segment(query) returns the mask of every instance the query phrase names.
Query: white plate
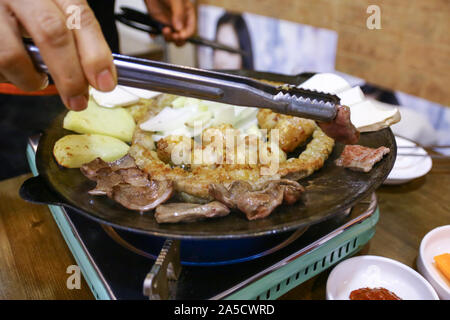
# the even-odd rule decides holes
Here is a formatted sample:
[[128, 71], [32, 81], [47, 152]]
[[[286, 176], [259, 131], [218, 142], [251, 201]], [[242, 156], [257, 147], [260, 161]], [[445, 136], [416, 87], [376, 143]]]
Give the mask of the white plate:
[[445, 253], [450, 253], [450, 225], [439, 227], [429, 232], [423, 239], [420, 246], [419, 256], [417, 260], [417, 266], [419, 271], [430, 283], [436, 291], [441, 299], [450, 300], [450, 283], [439, 271], [435, 265], [434, 258], [436, 256]]
[[340, 263], [333, 269], [328, 278], [326, 288], [327, 300], [349, 300], [350, 293], [354, 290], [367, 287], [372, 288], [382, 287], [394, 293], [403, 300], [439, 300], [438, 296], [431, 285], [417, 272], [411, 268], [397, 261], [383, 257], [366, 255], [347, 259]]
[[[420, 157], [414, 156], [397, 156], [393, 168], [384, 183], [389, 185], [405, 183], [412, 180], [426, 175], [432, 169], [432, 159], [423, 148], [417, 146], [416, 148], [398, 148], [396, 152], [401, 153], [422, 154], [427, 156]], [[415, 143], [406, 139], [395, 136], [397, 146], [416, 146]]]

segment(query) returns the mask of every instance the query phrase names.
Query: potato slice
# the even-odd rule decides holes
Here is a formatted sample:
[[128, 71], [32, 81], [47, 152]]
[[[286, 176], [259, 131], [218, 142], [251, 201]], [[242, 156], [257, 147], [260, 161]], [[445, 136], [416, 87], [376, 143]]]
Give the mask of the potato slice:
[[61, 138], [54, 145], [53, 153], [56, 160], [60, 165], [69, 168], [78, 168], [98, 157], [107, 162], [116, 160], [124, 156], [128, 153], [129, 147], [126, 143], [118, 139], [109, 136], [93, 134], [84, 134], [82, 135], [68, 135]]
[[87, 109], [78, 112], [74, 111], [69, 111], [64, 119], [63, 127], [68, 130], [74, 131], [78, 133], [93, 134], [99, 134], [114, 137], [126, 142], [131, 142], [134, 130], [135, 130], [135, 123], [133, 118], [128, 111], [120, 107], [112, 109], [100, 107], [93, 99], [90, 98]]

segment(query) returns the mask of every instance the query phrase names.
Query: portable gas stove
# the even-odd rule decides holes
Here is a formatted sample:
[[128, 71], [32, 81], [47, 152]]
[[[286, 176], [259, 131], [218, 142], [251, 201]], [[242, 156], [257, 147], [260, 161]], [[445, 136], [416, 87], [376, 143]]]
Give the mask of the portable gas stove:
[[[275, 299], [340, 261], [356, 253], [372, 238], [379, 215], [375, 193], [352, 208], [330, 220], [312, 226], [307, 229], [293, 231], [272, 237], [264, 249], [258, 247], [255, 251], [243, 252], [240, 256], [231, 260], [219, 257], [183, 257], [183, 246], [195, 246], [200, 243], [187, 243], [183, 240], [163, 239], [116, 229], [91, 220], [69, 208], [49, 205], [50, 210], [65, 240], [93, 293], [97, 299], [259, 299]], [[37, 175], [35, 163], [35, 154], [39, 137], [31, 137], [27, 149], [27, 156], [33, 174]], [[226, 247], [235, 250], [246, 239], [227, 240]], [[225, 245], [209, 241], [209, 245]]]

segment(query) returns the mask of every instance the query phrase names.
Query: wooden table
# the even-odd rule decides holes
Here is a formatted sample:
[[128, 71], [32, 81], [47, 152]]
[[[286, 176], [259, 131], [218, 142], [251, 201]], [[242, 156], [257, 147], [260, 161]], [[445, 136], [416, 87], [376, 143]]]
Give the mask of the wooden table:
[[[397, 186], [383, 186], [376, 191], [380, 212], [380, 218], [377, 224], [375, 235], [369, 242], [358, 254], [378, 255], [397, 260], [417, 270], [416, 261], [418, 254], [421, 240], [429, 231], [437, 227], [450, 224], [450, 160], [434, 160], [432, 170], [424, 177], [412, 181], [406, 184]], [[324, 299], [326, 294], [326, 282], [332, 267], [326, 271], [313, 278], [284, 295], [281, 299]]]
[[[19, 186], [31, 175], [25, 175], [0, 182], [0, 299], [94, 299], [84, 279], [80, 289], [67, 290], [66, 281], [69, 276], [66, 272], [68, 266], [74, 265], [75, 261], [64, 241], [55, 222], [46, 206], [30, 204], [22, 200], [18, 194]], [[377, 192], [380, 209], [380, 217], [374, 237], [359, 254], [379, 255], [397, 260], [416, 269], [416, 260], [421, 239], [427, 232], [436, 227], [450, 223], [450, 160], [435, 160], [432, 171], [425, 177], [400, 186], [383, 186]], [[324, 299], [328, 271], [315, 277], [284, 295], [281, 299]]]

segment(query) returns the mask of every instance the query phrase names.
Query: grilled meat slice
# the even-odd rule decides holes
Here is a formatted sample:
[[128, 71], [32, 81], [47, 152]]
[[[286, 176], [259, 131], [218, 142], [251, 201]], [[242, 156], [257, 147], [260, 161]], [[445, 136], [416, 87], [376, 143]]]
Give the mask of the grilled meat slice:
[[339, 158], [335, 161], [336, 165], [348, 168], [355, 171], [369, 172], [372, 168], [374, 164], [381, 160], [383, 156], [389, 153], [390, 149], [383, 146], [376, 148], [371, 148], [358, 145], [346, 145], [343, 150]]
[[114, 171], [109, 166], [108, 168], [104, 168], [98, 171], [95, 180], [97, 183], [96, 187], [88, 192], [89, 194], [94, 195], [107, 195], [111, 192], [113, 187], [121, 183], [126, 183], [135, 186], [145, 186], [149, 184], [148, 174], [144, 172], [137, 168], [122, 169]]
[[275, 208], [283, 203], [288, 204], [292, 204], [298, 201], [304, 189], [298, 182], [285, 179], [280, 180], [270, 181], [265, 184], [261, 190], [253, 190], [252, 186], [247, 182], [243, 181], [234, 181], [228, 189], [221, 185], [215, 184], [211, 184], [209, 190], [212, 197], [228, 206], [230, 209], [237, 209], [245, 213], [247, 219], [252, 220], [263, 218], [271, 214]]
[[96, 183], [97, 181], [96, 187], [88, 192], [91, 195], [107, 195], [111, 192], [113, 187], [123, 182], [123, 177], [119, 174], [113, 171], [109, 168], [104, 168], [100, 170], [96, 176]]
[[141, 187], [145, 186], [149, 184], [149, 179], [148, 174], [144, 172], [136, 167], [133, 168], [123, 169], [122, 169], [115, 171], [117, 174], [121, 175], [123, 182], [134, 186], [141, 186]]
[[80, 170], [85, 176], [91, 180], [96, 181], [99, 175], [105, 175], [104, 169], [108, 169], [108, 171], [116, 171], [122, 169], [137, 168], [133, 158], [128, 155], [112, 162], [106, 162], [100, 158], [97, 158], [92, 161], [81, 166]]
[[237, 209], [237, 204], [239, 197], [253, 189], [251, 185], [247, 182], [241, 180], [233, 181], [228, 190], [224, 185], [218, 184], [210, 184], [209, 189], [209, 194], [215, 199], [226, 205], [229, 209]]
[[230, 210], [227, 206], [222, 203], [218, 201], [213, 201], [206, 204], [182, 203], [174, 203], [159, 205], [156, 209], [155, 213], [155, 217], [158, 223], [167, 223], [190, 222], [208, 218], [220, 217], [225, 216], [229, 214]]
[[80, 170], [85, 176], [91, 180], [95, 181], [97, 180], [97, 176], [100, 171], [104, 169], [109, 169], [110, 167], [108, 163], [104, 161], [100, 158], [96, 158], [90, 162], [81, 166]]
[[136, 168], [135, 160], [129, 155], [128, 154], [123, 157], [119, 159], [112, 162], [108, 163], [112, 170], [115, 171], [122, 169]]
[[298, 182], [291, 180], [285, 179], [277, 181], [271, 183], [275, 183], [278, 184], [283, 187], [284, 187], [283, 199], [283, 203], [286, 204], [290, 205], [295, 203], [296, 202], [300, 199], [301, 195], [305, 190]]
[[137, 167], [132, 157], [128, 155], [120, 159], [109, 163], [98, 158], [82, 166], [81, 171], [88, 178], [97, 182], [96, 187], [88, 193], [92, 195], [106, 195], [120, 203], [125, 207], [133, 210], [146, 211], [153, 209], [158, 205], [166, 201], [172, 196], [173, 190], [171, 181], [163, 181], [150, 180], [148, 174]]
[[122, 183], [117, 185], [112, 188], [111, 197], [113, 199], [128, 209], [140, 211], [142, 212], [151, 210], [168, 200], [173, 195], [173, 185], [171, 181], [165, 180], [158, 181], [156, 180], [150, 180], [148, 185], [144, 186], [138, 186]]
[[326, 122], [318, 122], [319, 127], [330, 137], [341, 143], [346, 144], [355, 144], [359, 139], [359, 132], [354, 126], [351, 122], [350, 117], [350, 109], [346, 106], [338, 105], [337, 107], [338, 109], [336, 118], [333, 121], [325, 123]]
[[238, 197], [237, 205], [238, 209], [245, 213], [248, 220], [252, 220], [264, 218], [268, 216], [277, 207], [282, 204], [284, 191], [280, 185], [271, 185], [273, 186], [268, 186], [264, 189], [259, 191], [250, 191], [245, 193], [245, 197]]

